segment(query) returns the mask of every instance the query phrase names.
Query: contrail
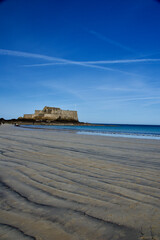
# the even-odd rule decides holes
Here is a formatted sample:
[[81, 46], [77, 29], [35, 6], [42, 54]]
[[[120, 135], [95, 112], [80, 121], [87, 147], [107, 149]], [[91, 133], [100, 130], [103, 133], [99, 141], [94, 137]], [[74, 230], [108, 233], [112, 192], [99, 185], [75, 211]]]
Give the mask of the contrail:
[[132, 73], [125, 71], [123, 71], [118, 69], [101, 66], [97, 66], [98, 62], [104, 63], [104, 61], [97, 61], [90, 63], [92, 62], [87, 62], [73, 61], [66, 59], [62, 58], [52, 57], [40, 54], [30, 53], [26, 52], [16, 51], [4, 49], [0, 49], [0, 55], [7, 55], [12, 56], [29, 58], [42, 59], [52, 62], [53, 63], [35, 64], [29, 65], [25, 65], [25, 67], [32, 67], [36, 66], [38, 67], [42, 66], [46, 66], [58, 64], [71, 64], [86, 67], [97, 69], [100, 69], [114, 72], [118, 72], [129, 75], [136, 76], [140, 76], [137, 74]]
[[47, 66], [60, 65], [67, 65], [70, 63], [60, 62], [52, 62], [54, 63], [49, 63], [35, 64], [31, 64], [21, 65], [24, 67], [40, 67]]
[[160, 59], [153, 59], [148, 58], [144, 59], [132, 59], [116, 60], [112, 60], [96, 61], [87, 61], [82, 63], [95, 64], [116, 64], [127, 63], [131, 63], [146, 62], [159, 62], [160, 60]]
[[121, 48], [130, 52], [134, 53], [136, 52], [132, 49], [123, 45], [122, 44], [107, 37], [102, 35], [102, 34], [99, 33], [95, 31], [91, 30], [90, 29], [89, 33], [104, 41], [105, 41], [111, 44]]
[[114, 99], [114, 98], [110, 100], [114, 101], [113, 100], [120, 102], [118, 101], [131, 101], [144, 100], [155, 100], [160, 99], [160, 97], [158, 97], [154, 96], [156, 97], [138, 97], [128, 98], [124, 98], [120, 99], [122, 98]]
[[[88, 66], [97, 67], [99, 68], [99, 66], [95, 66], [101, 64], [115, 64], [132, 63], [139, 63], [156, 62], [160, 62], [160, 59], [152, 59], [146, 58], [148, 59], [132, 59], [116, 60], [111, 60], [95, 61], [84, 61], [78, 62], [80, 61], [74, 61], [74, 63], [72, 62], [58, 62], [46, 63], [38, 64], [34, 64], [22, 65], [25, 67], [38, 67], [43, 66], [58, 65], [75, 64]], [[101, 68], [105, 69], [105, 67], [101, 67]], [[115, 70], [114, 68], [113, 70]], [[111, 68], [110, 69], [111, 71]]]
[[139, 74], [135, 74], [130, 72], [124, 71], [117, 69], [110, 68], [106, 67], [100, 66], [95, 65], [87, 64], [87, 62], [76, 62], [72, 63], [49, 63], [39, 64], [35, 64], [21, 65], [24, 67], [38, 67], [49, 66], [60, 65], [64, 65], [73, 64], [82, 66], [96, 69], [108, 70], [109, 71], [118, 72], [129, 75], [136, 76], [140, 76]]
[[50, 57], [45, 55], [30, 53], [26, 52], [16, 51], [4, 49], [0, 49], [0, 55], [4, 55], [15, 56], [20, 57], [31, 58], [42, 59], [50, 61], [58, 61], [62, 62], [67, 61], [67, 60], [59, 58], [54, 57]]
[[[62, 58], [52, 57], [44, 55], [31, 53], [18, 51], [7, 50], [5, 49], [0, 49], [0, 55], [5, 55], [21, 57], [30, 58], [42, 59], [46, 60], [51, 61], [54, 63], [41, 64], [43, 65], [41, 66], [46, 65], [44, 66], [48, 65], [52, 65], [60, 63], [60, 64], [64, 63], [62, 64], [71, 64], [85, 66], [95, 68], [102, 68], [99, 66], [90, 65], [87, 63], [80, 62], [76, 61], [72, 61], [67, 59]], [[40, 64], [35, 64], [38, 66], [40, 66]], [[111, 68], [105, 68], [109, 70]], [[52, 61], [56, 61], [57, 62], [54, 62]], [[34, 65], [29, 65], [32, 66]]]
[[[100, 69], [114, 72], [118, 72], [126, 74], [135, 76], [139, 76], [138, 74], [130, 73], [131, 72], [122, 71], [120, 70], [107, 67], [100, 66], [89, 64], [89, 62], [85, 62], [73, 61], [66, 59], [54, 57], [52, 57], [44, 55], [31, 53], [26, 52], [16, 51], [4, 49], [0, 49], [0, 55], [6, 55], [19, 57], [32, 58], [39, 59], [43, 59], [48, 61], [52, 61], [52, 63], [40, 64], [34, 64], [37, 66], [41, 66], [54, 65], [59, 63], [60, 64], [70, 64], [82, 66], [96, 69]], [[33, 64], [31, 65], [27, 65], [29, 68], [29, 66], [32, 67], [35, 65]], [[54, 61], [56, 62], [53, 62]]]

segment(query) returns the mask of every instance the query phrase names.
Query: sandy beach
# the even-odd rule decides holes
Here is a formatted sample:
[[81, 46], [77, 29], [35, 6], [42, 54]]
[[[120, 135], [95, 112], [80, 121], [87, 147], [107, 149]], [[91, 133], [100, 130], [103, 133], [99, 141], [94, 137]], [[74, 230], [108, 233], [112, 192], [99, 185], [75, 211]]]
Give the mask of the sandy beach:
[[29, 130], [5, 124], [0, 126], [0, 239], [16, 240], [21, 239], [52, 240], [134, 240], [142, 239], [145, 240], [160, 240], [160, 141], [156, 140], [149, 140], [95, 136], [79, 135], [71, 132], [36, 130]]

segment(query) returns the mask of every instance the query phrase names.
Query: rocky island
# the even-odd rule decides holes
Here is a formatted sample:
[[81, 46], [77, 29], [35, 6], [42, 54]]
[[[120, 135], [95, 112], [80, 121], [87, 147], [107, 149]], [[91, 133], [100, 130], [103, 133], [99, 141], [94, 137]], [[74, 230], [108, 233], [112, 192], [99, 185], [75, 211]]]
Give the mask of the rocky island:
[[77, 111], [65, 110], [59, 109], [61, 108], [51, 107], [46, 106], [42, 109], [44, 110], [35, 110], [35, 113], [33, 114], [24, 114], [23, 118], [21, 117], [19, 118], [20, 120], [25, 119], [33, 120], [31, 119], [38, 120], [42, 120], [47, 121], [45, 120], [52, 121], [63, 121], [78, 122], [78, 116]]
[[24, 114], [23, 117], [19, 117], [18, 119], [14, 119], [6, 120], [2, 118], [0, 119], [0, 123], [8, 123], [21, 125], [26, 124], [48, 125], [59, 124], [84, 124], [79, 122], [78, 117], [77, 111], [69, 110], [63, 110], [60, 108], [54, 107], [50, 107], [46, 106], [41, 110], [34, 110], [36, 111], [32, 114]]

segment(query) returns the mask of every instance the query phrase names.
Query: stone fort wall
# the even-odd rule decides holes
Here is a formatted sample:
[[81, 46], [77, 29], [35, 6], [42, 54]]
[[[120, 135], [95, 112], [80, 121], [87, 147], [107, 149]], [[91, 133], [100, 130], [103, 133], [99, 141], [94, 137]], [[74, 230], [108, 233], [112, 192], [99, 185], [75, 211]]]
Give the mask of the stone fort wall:
[[44, 110], [35, 110], [35, 113], [33, 114], [24, 114], [23, 118], [26, 119], [49, 120], [53, 121], [58, 120], [76, 121], [78, 121], [78, 116], [77, 111], [63, 110], [59, 108], [49, 107], [48, 108], [47, 106], [42, 109]]

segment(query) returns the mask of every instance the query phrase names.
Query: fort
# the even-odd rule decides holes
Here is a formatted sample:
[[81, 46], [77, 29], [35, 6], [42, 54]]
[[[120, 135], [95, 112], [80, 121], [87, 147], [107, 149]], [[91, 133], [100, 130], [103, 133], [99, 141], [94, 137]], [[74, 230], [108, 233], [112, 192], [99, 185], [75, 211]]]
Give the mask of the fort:
[[51, 107], [46, 106], [42, 109], [44, 110], [35, 110], [35, 113], [33, 114], [24, 114], [23, 118], [18, 118], [21, 119], [29, 119], [47, 121], [45, 120], [52, 121], [71, 121], [78, 122], [78, 116], [77, 111], [65, 110], [59, 109], [61, 108]]

